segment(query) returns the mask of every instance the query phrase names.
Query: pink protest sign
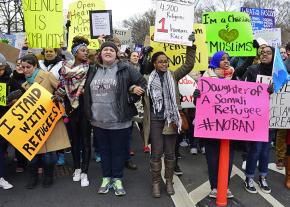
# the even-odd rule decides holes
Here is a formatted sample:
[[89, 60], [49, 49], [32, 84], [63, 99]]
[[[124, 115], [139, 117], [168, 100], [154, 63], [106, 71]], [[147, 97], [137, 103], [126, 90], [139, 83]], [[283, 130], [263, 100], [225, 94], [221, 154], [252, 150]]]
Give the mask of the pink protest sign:
[[195, 125], [195, 136], [198, 137], [221, 139], [239, 140], [250, 141], [268, 141], [269, 117], [269, 95], [267, 91], [268, 84], [265, 84], [218, 79], [214, 78], [200, 78], [198, 82], [198, 88], [200, 89], [201, 97], [197, 99]]

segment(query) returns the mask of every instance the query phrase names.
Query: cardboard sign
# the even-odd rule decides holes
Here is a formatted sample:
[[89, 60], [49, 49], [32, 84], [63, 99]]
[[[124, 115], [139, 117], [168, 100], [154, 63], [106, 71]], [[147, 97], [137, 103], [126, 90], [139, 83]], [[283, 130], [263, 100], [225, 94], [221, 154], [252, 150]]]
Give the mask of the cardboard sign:
[[[150, 27], [150, 38], [151, 36], [150, 46], [153, 47], [153, 52], [152, 54], [159, 51], [163, 51], [167, 56], [170, 60], [169, 67], [170, 70], [175, 70], [185, 63], [186, 50], [186, 46], [181, 45], [177, 45], [166, 43], [162, 43], [154, 42], [153, 39], [154, 35], [155, 37], [154, 31], [154, 27]], [[201, 71], [209, 69], [208, 68], [208, 53], [207, 46], [205, 42], [206, 36], [205, 26], [201, 24], [194, 24], [193, 28], [195, 33], [195, 37], [196, 39], [194, 43], [197, 47], [196, 51], [195, 64], [193, 70], [197, 71]]]
[[156, 14], [155, 25], [155, 30], [154, 41], [168, 43], [186, 45], [190, 46], [192, 43], [188, 38], [192, 32], [192, 28], [194, 17], [194, 1], [192, 0], [182, 1], [184, 0], [175, 0], [169, 1], [161, 0], [157, 0]]
[[132, 36], [131, 32], [133, 31], [129, 30], [124, 30], [114, 29], [113, 32], [113, 36], [118, 38], [121, 42], [121, 45], [125, 45], [128, 46], [133, 47]]
[[259, 30], [267, 28], [274, 28], [275, 26], [275, 10], [271, 9], [255, 8], [253, 8], [241, 7], [240, 11], [243, 12], [245, 12], [249, 14], [251, 18], [251, 22], [253, 31]]
[[[290, 129], [290, 104], [289, 106], [290, 100], [290, 80], [287, 84], [282, 87], [278, 93], [275, 93], [271, 94], [270, 99], [270, 115], [269, 126], [270, 128], [279, 129]], [[272, 83], [272, 78], [273, 77], [269, 76], [258, 75], [257, 78], [257, 82], [260, 83], [264, 83], [268, 84]]]
[[6, 83], [0, 83], [0, 106], [6, 106]]
[[265, 29], [259, 30], [254, 31], [254, 33], [255, 39], [260, 38], [264, 39], [268, 44], [268, 45], [273, 47], [277, 47], [281, 46], [281, 28], [273, 28], [269, 29]]
[[95, 11], [89, 11], [90, 17], [90, 30], [91, 38], [93, 39], [97, 39], [100, 35], [111, 36], [112, 36], [113, 31], [112, 26], [112, 10], [97, 10]]
[[0, 43], [0, 53], [2, 53], [6, 59], [8, 61], [12, 63], [16, 64], [16, 59], [18, 58], [20, 50], [8, 44], [4, 43]]
[[202, 14], [202, 23], [206, 25], [206, 38], [208, 46], [209, 56], [212, 57], [214, 53], [222, 50], [226, 52], [231, 56], [256, 56], [256, 50], [253, 46], [253, 35], [250, 18], [248, 14], [243, 12], [207, 12]]
[[71, 25], [69, 29], [68, 48], [70, 49], [72, 45], [72, 41], [75, 36], [82, 36], [86, 37], [89, 41], [90, 43], [88, 47], [90, 49], [98, 49], [99, 47], [99, 43], [97, 39], [93, 40], [90, 37], [90, 22], [89, 11], [92, 10], [104, 10], [105, 8], [105, 4], [103, 0], [79, 0], [69, 5], [69, 11], [71, 14], [70, 21], [71, 19]]
[[64, 109], [61, 104], [56, 105], [52, 102], [51, 98], [52, 94], [50, 94], [47, 90], [37, 83], [34, 83], [26, 92], [9, 110], [0, 120], [0, 134], [24, 155], [28, 160], [32, 160], [33, 158], [41, 148], [45, 142], [49, 137], [57, 121], [61, 118], [64, 113]]
[[269, 117], [268, 113], [269, 107], [269, 95], [267, 91], [268, 84], [265, 84], [236, 81], [213, 78], [200, 78], [198, 82], [198, 87], [201, 93], [201, 97], [197, 99], [195, 125], [195, 137], [204, 137], [208, 138], [236, 140], [253, 141], [259, 141], [268, 142], [268, 129]]
[[178, 84], [179, 90], [180, 93], [182, 97], [181, 102], [181, 107], [184, 108], [193, 108], [195, 107], [193, 103], [193, 94], [196, 88], [197, 88], [197, 84], [195, 80], [194, 80], [188, 75], [186, 75], [186, 76], [179, 80]]
[[63, 13], [63, 1], [61, 0], [48, 1], [38, 0], [30, 1], [32, 0], [23, 0], [22, 4], [24, 12], [25, 25], [27, 41], [30, 48], [60, 48], [60, 42], [64, 41]]

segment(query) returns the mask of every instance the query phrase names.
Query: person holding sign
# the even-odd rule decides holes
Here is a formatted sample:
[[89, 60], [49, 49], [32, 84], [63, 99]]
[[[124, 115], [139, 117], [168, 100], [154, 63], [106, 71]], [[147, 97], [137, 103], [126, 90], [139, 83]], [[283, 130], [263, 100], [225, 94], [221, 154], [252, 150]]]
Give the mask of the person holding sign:
[[[153, 54], [150, 65], [149, 66], [152, 72], [144, 77], [148, 79], [148, 88], [143, 100], [144, 110], [144, 117], [143, 124], [144, 138], [145, 140], [150, 138], [151, 142], [151, 154], [150, 163], [152, 179], [152, 196], [158, 199], [161, 195], [160, 191], [161, 173], [162, 164], [161, 159], [162, 155], [164, 154], [166, 189], [168, 195], [174, 195], [175, 193], [173, 186], [173, 179], [174, 169], [176, 165], [175, 154], [175, 147], [177, 135], [181, 130], [181, 118], [179, 112], [181, 109], [178, 85], [178, 81], [190, 72], [194, 66], [195, 59], [196, 45], [186, 46], [186, 60], [184, 64], [175, 71], [169, 71], [169, 60], [165, 53], [160, 51]], [[193, 32], [189, 39], [193, 42], [195, 41], [195, 36]]]
[[57, 94], [64, 98], [65, 109], [69, 119], [68, 125], [70, 136], [72, 140], [72, 151], [74, 166], [73, 181], [76, 182], [81, 181], [81, 187], [85, 187], [89, 186], [89, 181], [87, 176], [91, 154], [91, 127], [89, 123], [86, 119], [84, 115], [85, 111], [84, 100], [84, 86], [86, 79], [87, 73], [89, 68], [88, 59], [88, 49], [89, 41], [85, 37], [77, 36], [73, 38], [72, 53], [75, 58], [73, 61], [68, 61], [64, 63], [60, 71], [60, 79], [61, 83], [57, 91]]
[[[42, 147], [38, 153], [31, 161], [29, 165], [29, 178], [28, 182], [26, 186], [27, 189], [33, 189], [37, 186], [38, 180], [38, 164], [41, 163], [44, 167], [44, 177], [42, 185], [46, 188], [50, 187], [53, 183], [54, 167], [57, 159], [56, 152], [58, 150], [69, 148], [70, 144], [67, 133], [66, 128], [62, 119], [60, 119], [56, 124], [53, 130], [47, 140]], [[27, 55], [21, 58], [21, 63], [24, 74], [26, 78], [26, 82], [21, 86], [27, 90], [34, 82], [38, 83], [46, 89], [51, 93], [54, 93], [58, 86], [59, 82], [52, 73], [41, 70], [39, 67], [37, 58], [33, 55]]]
[[[211, 188], [211, 193], [210, 191], [209, 197], [213, 198], [217, 198], [218, 176], [219, 163], [220, 147], [220, 140], [216, 139], [205, 139], [205, 151], [208, 168], [209, 180]], [[221, 51], [217, 51], [213, 56], [210, 61], [209, 69], [203, 74], [203, 77], [207, 77], [223, 79], [228, 79], [228, 80], [232, 79], [234, 72], [234, 68], [230, 66], [230, 58], [227, 52]], [[234, 152], [232, 145], [231, 144], [230, 149], [229, 170], [228, 177], [228, 181], [230, 181], [230, 177], [232, 169], [233, 164]], [[197, 98], [201, 95], [199, 89], [196, 89], [194, 93], [194, 97]], [[232, 198], [234, 197], [229, 188], [227, 194], [227, 198]]]
[[[0, 100], [0, 118], [8, 111], [9, 107], [12, 104], [6, 102], [7, 98], [6, 98], [9, 93], [16, 90], [21, 86], [17, 84], [17, 83], [10, 78], [10, 74], [7, 70], [6, 66], [7, 62], [5, 57], [0, 53], [0, 95], [1, 93]], [[4, 138], [4, 137], [0, 136], [0, 186], [4, 189], [9, 189], [13, 187], [9, 182], [4, 179], [5, 173], [4, 174], [5, 164], [5, 158], [4, 154], [7, 147], [7, 142]]]
[[[271, 130], [269, 132], [269, 142], [251, 142], [249, 152], [247, 158], [245, 175], [246, 173], [246, 179], [244, 183], [244, 188], [250, 193], [258, 193], [254, 185], [254, 180], [256, 165], [259, 160], [259, 179], [258, 183], [263, 193], [270, 193], [271, 189], [268, 185], [266, 178], [268, 172], [269, 152], [271, 144], [271, 140], [275, 135], [275, 131]], [[257, 75], [261, 75], [272, 76], [273, 64], [275, 49], [269, 46], [265, 46], [261, 51], [260, 58], [260, 64], [250, 66], [247, 70], [242, 79], [249, 82], [256, 82]], [[273, 88], [270, 84], [267, 92], [273, 93]]]
[[137, 114], [137, 110], [134, 104], [128, 100], [128, 91], [140, 96], [145, 92], [146, 81], [138, 71], [133, 68], [125, 61], [118, 60], [118, 48], [114, 42], [108, 41], [101, 45], [99, 54], [97, 58], [97, 63], [95, 67], [91, 67], [88, 74], [85, 86], [85, 91], [84, 96], [86, 116], [94, 128], [95, 135], [98, 143], [101, 157], [102, 171], [103, 176], [101, 185], [98, 191], [99, 195], [108, 193], [111, 187], [115, 190], [115, 195], [122, 196], [126, 194], [122, 181], [124, 165], [128, 155], [128, 144], [131, 131], [132, 117]]

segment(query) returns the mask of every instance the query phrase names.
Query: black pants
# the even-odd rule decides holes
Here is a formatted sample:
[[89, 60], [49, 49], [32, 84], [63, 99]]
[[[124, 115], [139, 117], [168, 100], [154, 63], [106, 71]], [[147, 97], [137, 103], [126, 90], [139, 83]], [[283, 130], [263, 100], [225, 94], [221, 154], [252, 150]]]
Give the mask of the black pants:
[[[80, 167], [83, 173], [87, 173], [91, 156], [91, 128], [90, 124], [86, 119], [84, 115], [83, 105], [84, 104], [80, 103], [79, 107], [72, 112], [69, 117], [70, 119], [69, 123], [67, 124], [68, 130], [69, 135], [72, 142], [71, 144], [72, 146], [72, 152], [74, 165], [74, 169], [79, 169]], [[82, 157], [82, 164], [80, 161], [81, 155]]]
[[290, 145], [288, 143], [287, 147], [287, 151], [286, 155], [289, 156], [290, 156]]
[[[208, 168], [209, 182], [210, 180], [211, 189], [217, 188], [218, 178], [219, 159], [220, 145], [220, 140], [209, 139], [205, 139], [205, 145], [206, 157]], [[232, 169], [233, 163], [234, 151], [232, 145], [231, 144], [230, 149], [229, 170], [229, 176], [228, 180], [230, 180], [230, 177]]]
[[163, 129], [164, 127], [165, 121], [153, 120], [151, 120], [150, 129], [151, 150], [151, 159], [155, 160], [159, 160], [163, 154], [165, 155], [165, 159], [170, 160], [175, 160], [175, 148], [177, 136], [177, 134], [167, 135], [162, 134]]

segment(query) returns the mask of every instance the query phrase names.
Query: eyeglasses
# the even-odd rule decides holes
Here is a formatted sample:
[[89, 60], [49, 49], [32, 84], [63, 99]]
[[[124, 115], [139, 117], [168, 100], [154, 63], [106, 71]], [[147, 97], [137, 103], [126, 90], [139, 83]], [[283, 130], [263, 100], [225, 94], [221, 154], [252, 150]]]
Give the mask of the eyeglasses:
[[272, 51], [263, 51], [262, 50], [261, 55], [272, 55]]

